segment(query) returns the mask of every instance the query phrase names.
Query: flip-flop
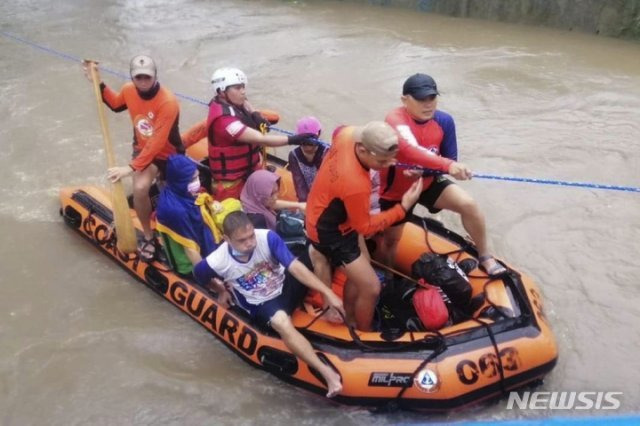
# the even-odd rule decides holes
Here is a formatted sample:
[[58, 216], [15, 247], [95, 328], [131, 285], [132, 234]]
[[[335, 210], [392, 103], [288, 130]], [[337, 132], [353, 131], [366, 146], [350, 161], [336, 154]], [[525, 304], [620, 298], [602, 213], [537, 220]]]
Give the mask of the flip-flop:
[[[489, 255], [479, 256], [478, 260], [480, 264], [479, 266], [481, 270], [482, 270], [486, 273], [491, 277], [496, 277], [506, 273], [507, 269], [498, 262], [493, 256]], [[484, 265], [485, 261], [486, 262], [490, 260], [494, 260], [494, 266], [487, 270]]]

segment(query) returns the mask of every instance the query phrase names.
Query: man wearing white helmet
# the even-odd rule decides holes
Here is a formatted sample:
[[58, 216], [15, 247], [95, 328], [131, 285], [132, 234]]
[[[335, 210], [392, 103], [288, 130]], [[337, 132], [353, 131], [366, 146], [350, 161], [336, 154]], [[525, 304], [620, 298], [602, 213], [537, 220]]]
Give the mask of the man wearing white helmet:
[[263, 134], [260, 130], [261, 125], [268, 125], [267, 121], [248, 103], [246, 94], [247, 80], [246, 76], [241, 70], [234, 68], [220, 68], [213, 73], [211, 80], [214, 91], [214, 96], [209, 105], [209, 113], [207, 119], [197, 124], [185, 133], [185, 145], [188, 146], [207, 136], [208, 141], [208, 162], [212, 179], [211, 189], [217, 199], [239, 198], [247, 177], [261, 165], [260, 148], [266, 146], [298, 145], [310, 138], [316, 138], [312, 133], [292, 136]]
[[[153, 59], [145, 55], [137, 55], [130, 61], [130, 71], [131, 81], [123, 85], [120, 92], [116, 92], [101, 82], [100, 86], [104, 103], [115, 112], [128, 110], [133, 124], [133, 156], [128, 166], [115, 167], [108, 169], [108, 178], [114, 183], [127, 176], [133, 176], [133, 189], [134, 207], [143, 229], [144, 239], [138, 248], [141, 258], [146, 261], [152, 261], [155, 255], [156, 243], [151, 226], [152, 205], [148, 193], [151, 186], [159, 171], [163, 173], [167, 158], [171, 155], [184, 150], [178, 127], [179, 115], [179, 104], [172, 92], [161, 86], [157, 80], [157, 69]], [[92, 79], [86, 62], [84, 68], [87, 79]]]

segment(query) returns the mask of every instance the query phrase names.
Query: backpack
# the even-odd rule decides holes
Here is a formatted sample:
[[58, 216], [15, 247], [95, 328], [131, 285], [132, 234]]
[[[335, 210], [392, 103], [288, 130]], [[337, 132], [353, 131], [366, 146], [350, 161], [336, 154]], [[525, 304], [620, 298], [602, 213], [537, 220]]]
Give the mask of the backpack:
[[387, 282], [381, 291], [377, 309], [381, 330], [400, 330], [425, 331], [417, 315], [412, 303], [412, 299], [417, 287], [415, 283], [401, 278], [394, 278], [391, 282]]
[[424, 253], [416, 260], [412, 266], [412, 275], [418, 279], [422, 278], [428, 283], [434, 286], [440, 287], [444, 293], [455, 307], [464, 311], [470, 306], [472, 289], [467, 276], [454, 261], [446, 255], [431, 253]]
[[402, 278], [395, 278], [382, 289], [377, 308], [382, 330], [434, 331], [443, 327], [449, 319], [449, 313], [439, 290], [432, 286], [418, 287], [415, 282]]
[[449, 313], [446, 305], [439, 291], [434, 287], [430, 286], [427, 288], [420, 288], [415, 291], [412, 298], [412, 303], [417, 315], [425, 329], [429, 331], [434, 331], [443, 327], [449, 319]]
[[304, 228], [304, 214], [297, 212], [292, 212], [287, 210], [283, 210], [278, 213], [276, 220], [276, 233], [282, 238], [286, 245], [294, 255], [299, 255], [303, 250], [306, 244], [306, 236]]

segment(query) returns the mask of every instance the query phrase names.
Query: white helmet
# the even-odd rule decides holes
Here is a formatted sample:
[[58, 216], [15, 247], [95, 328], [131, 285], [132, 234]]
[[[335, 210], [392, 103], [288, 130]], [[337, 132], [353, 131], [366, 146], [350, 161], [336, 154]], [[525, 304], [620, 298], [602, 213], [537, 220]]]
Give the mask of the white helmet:
[[225, 91], [228, 86], [243, 84], [246, 86], [248, 81], [245, 74], [241, 70], [234, 68], [220, 68], [213, 73], [211, 78], [211, 82], [213, 86], [214, 91], [217, 95], [218, 90]]

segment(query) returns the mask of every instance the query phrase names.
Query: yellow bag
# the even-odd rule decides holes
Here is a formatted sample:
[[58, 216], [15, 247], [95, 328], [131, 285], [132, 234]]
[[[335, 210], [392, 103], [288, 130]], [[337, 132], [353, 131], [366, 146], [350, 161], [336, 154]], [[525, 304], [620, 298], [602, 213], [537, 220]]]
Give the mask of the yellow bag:
[[221, 201], [216, 201], [208, 193], [202, 193], [197, 198], [195, 202], [200, 208], [203, 219], [205, 223], [212, 231], [216, 244], [221, 244], [223, 237], [223, 229], [222, 225], [224, 220], [229, 213], [242, 210], [242, 206], [239, 200], [231, 197]]

